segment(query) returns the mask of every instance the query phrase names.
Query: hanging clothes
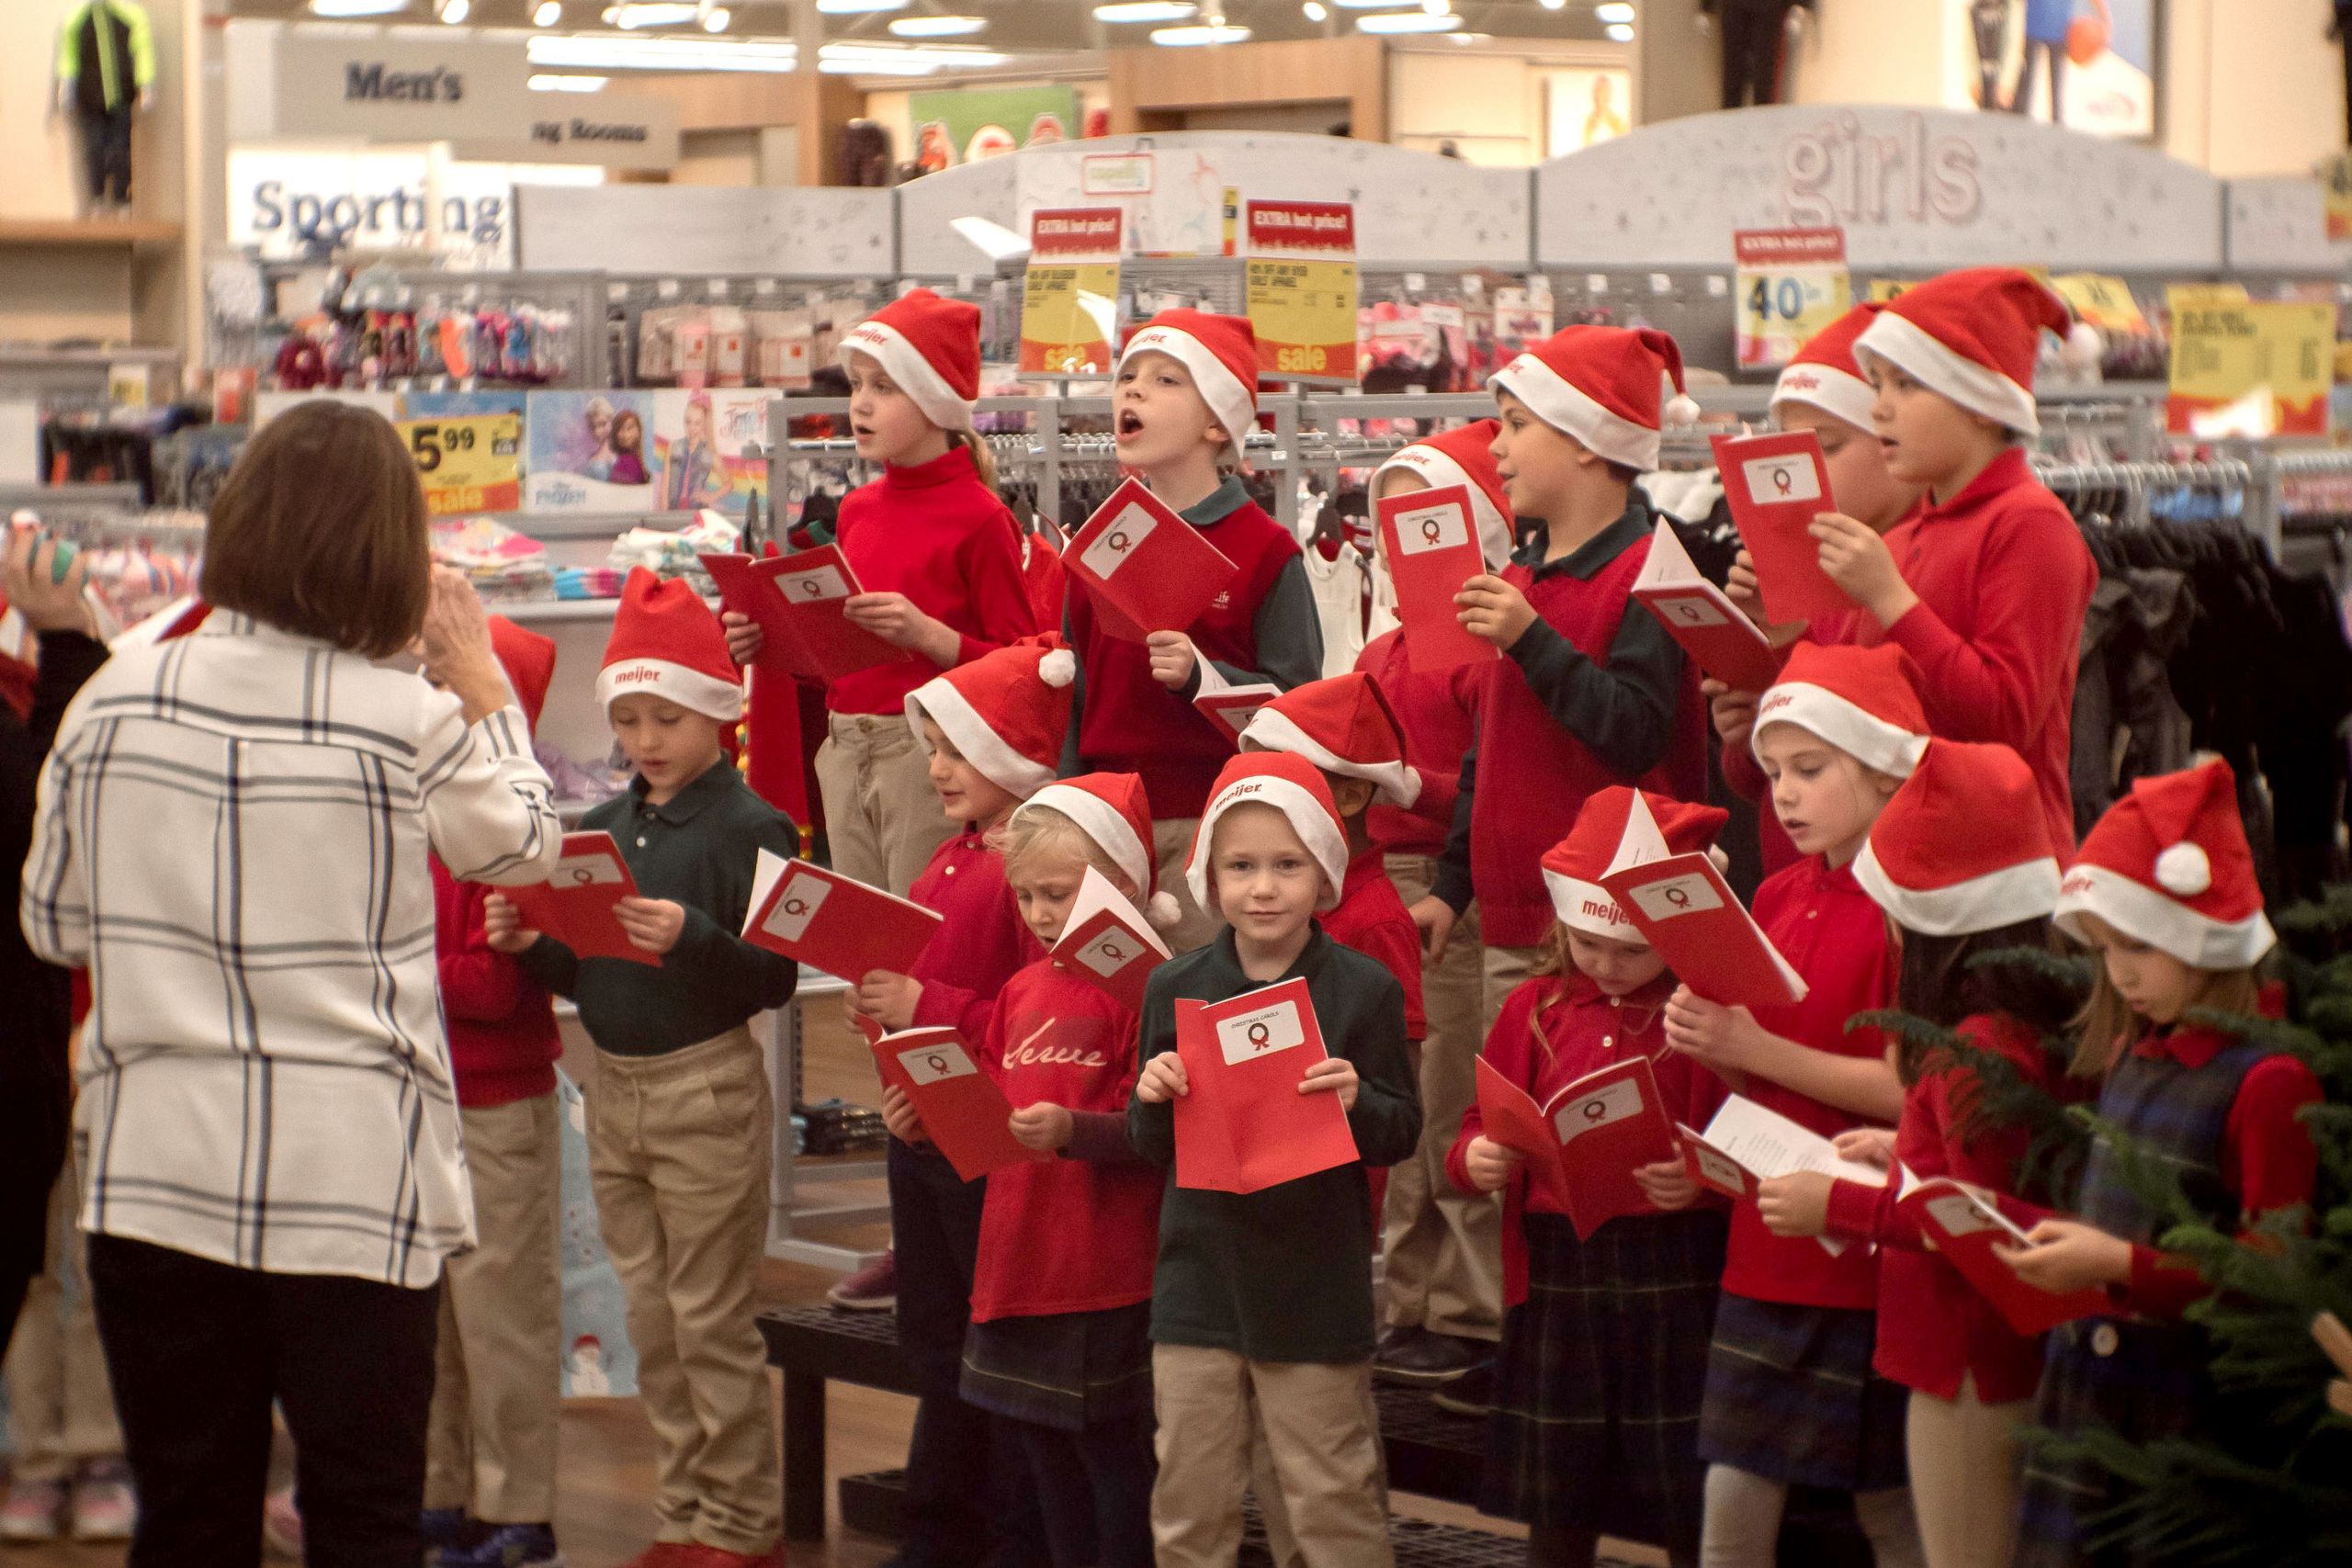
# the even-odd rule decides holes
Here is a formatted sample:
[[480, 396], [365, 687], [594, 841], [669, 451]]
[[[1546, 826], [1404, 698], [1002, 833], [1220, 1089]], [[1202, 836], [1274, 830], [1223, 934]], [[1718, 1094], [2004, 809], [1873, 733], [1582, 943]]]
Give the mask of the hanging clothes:
[[1324, 678], [1350, 672], [1364, 646], [1364, 604], [1369, 574], [1364, 556], [1351, 544], [1341, 542], [1334, 557], [1327, 560], [1319, 549], [1310, 547], [1302, 552], [1322, 637]]

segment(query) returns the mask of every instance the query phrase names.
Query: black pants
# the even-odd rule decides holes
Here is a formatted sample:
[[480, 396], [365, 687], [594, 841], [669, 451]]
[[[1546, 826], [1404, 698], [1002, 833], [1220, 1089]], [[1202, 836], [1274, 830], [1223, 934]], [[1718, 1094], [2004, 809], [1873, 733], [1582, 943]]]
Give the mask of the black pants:
[[1023, 1445], [1042, 1512], [1054, 1568], [1152, 1568], [1154, 1556], [1148, 1508], [1156, 1474], [1151, 1419], [1141, 1413], [1126, 1420], [1092, 1427], [1076, 1433], [1023, 1421], [1005, 1422]]
[[81, 110], [79, 116], [89, 195], [93, 201], [129, 202], [130, 190], [133, 105], [128, 100], [112, 110]]
[[1980, 3], [1972, 7], [1973, 39], [1978, 59], [1979, 108], [1989, 111], [2003, 108], [1999, 92], [1999, 78], [2006, 49], [2007, 6], [1990, 7]]
[[2051, 125], [2063, 125], [2062, 93], [2066, 60], [2065, 44], [2062, 41], [2047, 41], [2028, 38], [2024, 46], [2019, 76], [2010, 107], [2013, 113], [2029, 116], [2032, 111], [2031, 101], [2037, 73], [2037, 60], [2047, 58], [2050, 75]]
[[420, 1525], [439, 1289], [411, 1290], [341, 1276], [268, 1275], [141, 1242], [100, 1235], [89, 1237], [87, 1265], [96, 1314], [141, 1511], [127, 1568], [252, 1568], [259, 1559], [274, 1399], [282, 1408], [295, 1444], [307, 1562], [314, 1568], [417, 1568], [424, 1548]]
[[1722, 107], [1728, 108], [1778, 103], [1781, 54], [1790, 0], [1724, 0], [1718, 18], [1722, 31]]

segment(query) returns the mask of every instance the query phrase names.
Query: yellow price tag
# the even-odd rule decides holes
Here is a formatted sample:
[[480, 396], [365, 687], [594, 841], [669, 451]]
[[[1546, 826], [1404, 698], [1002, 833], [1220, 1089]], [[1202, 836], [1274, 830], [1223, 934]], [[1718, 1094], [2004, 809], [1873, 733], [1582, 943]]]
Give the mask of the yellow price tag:
[[1740, 231], [1735, 233], [1736, 276], [1735, 287], [1736, 359], [1741, 368], [1770, 368], [1787, 364], [1804, 344], [1851, 308], [1851, 289], [1842, 231], [1835, 229]]
[[2327, 434], [2335, 344], [2336, 307], [2324, 303], [2237, 303], [2183, 300], [2171, 290], [2172, 334], [2167, 423], [2173, 432], [2199, 437]]
[[1882, 304], [1893, 301], [1916, 285], [1906, 280], [1874, 278], [1870, 280], [1866, 296], [1869, 301]]
[[2103, 332], [2141, 336], [2148, 330], [2145, 319], [2128, 286], [2120, 277], [2079, 272], [2052, 278], [2052, 287], [2083, 321]]
[[2322, 187], [2326, 238], [2332, 242], [2352, 239], [2352, 150], [2335, 154], [2319, 164], [2315, 172]]
[[1251, 254], [1245, 266], [1245, 308], [1257, 339], [1261, 375], [1287, 379], [1358, 380], [1358, 283], [1351, 203], [1250, 201], [1246, 205], [1246, 231]]
[[444, 419], [412, 419], [395, 424], [416, 466], [431, 513], [435, 515], [517, 510], [520, 504], [520, 414], [506, 413]]
[[1019, 364], [1023, 372], [1035, 374], [1107, 374], [1112, 367], [1124, 216], [1121, 209], [1038, 209], [1031, 218], [1031, 259], [1025, 272]]

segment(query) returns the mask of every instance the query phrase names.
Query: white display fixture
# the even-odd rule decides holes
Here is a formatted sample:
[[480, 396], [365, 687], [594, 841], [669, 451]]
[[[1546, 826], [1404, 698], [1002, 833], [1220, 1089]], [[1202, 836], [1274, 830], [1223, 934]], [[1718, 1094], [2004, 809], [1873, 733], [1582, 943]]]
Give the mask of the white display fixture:
[[888, 276], [894, 270], [892, 193], [888, 190], [838, 187], [740, 187], [673, 185], [617, 185], [591, 186], [527, 186], [517, 189], [520, 266], [527, 270], [599, 270], [612, 274], [765, 275], [854, 279]]

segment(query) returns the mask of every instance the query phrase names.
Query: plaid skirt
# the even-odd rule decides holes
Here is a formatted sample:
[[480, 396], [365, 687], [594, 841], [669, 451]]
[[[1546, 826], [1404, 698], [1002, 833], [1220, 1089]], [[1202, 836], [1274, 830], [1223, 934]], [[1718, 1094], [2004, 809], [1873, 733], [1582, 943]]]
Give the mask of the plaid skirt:
[[1905, 1433], [1909, 1391], [1872, 1371], [1876, 1315], [1873, 1312], [1760, 1302], [1724, 1292], [1718, 1312], [1707, 1365], [1704, 1413], [1697, 1440], [1700, 1457], [1775, 1481], [1842, 1492], [1870, 1491], [1907, 1484]]
[[1592, 1530], [1696, 1554], [1703, 1502], [1703, 1468], [1694, 1453], [1709, 1342], [1724, 1258], [1726, 1218], [1719, 1210], [1611, 1220], [1583, 1242], [1563, 1216], [1532, 1213], [1522, 1218], [1530, 1261], [1530, 1297], [1508, 1314], [1498, 1352], [1479, 1506], [1483, 1511], [1549, 1529]]
[[1148, 1330], [1149, 1303], [1093, 1312], [1001, 1318], [968, 1326], [958, 1389], [964, 1402], [1000, 1416], [1068, 1432], [1080, 1432], [1098, 1423], [1149, 1412], [1153, 1408]]
[[[2187, 1325], [2135, 1322], [2100, 1318], [2064, 1324], [2050, 1335], [2033, 1425], [2067, 1438], [2102, 1425], [2143, 1444], [2198, 1427], [2211, 1403], [2204, 1370], [2211, 1353], [2202, 1334]], [[2110, 1527], [2098, 1517], [2122, 1499], [2109, 1473], [2086, 1460], [2060, 1456], [2030, 1437], [2020, 1492], [2017, 1568], [2121, 1568], [2159, 1560], [2119, 1544], [2094, 1551], [2092, 1545]]]

